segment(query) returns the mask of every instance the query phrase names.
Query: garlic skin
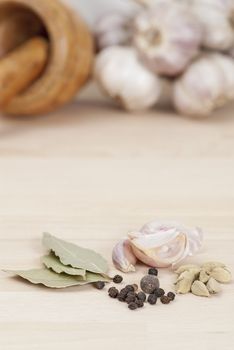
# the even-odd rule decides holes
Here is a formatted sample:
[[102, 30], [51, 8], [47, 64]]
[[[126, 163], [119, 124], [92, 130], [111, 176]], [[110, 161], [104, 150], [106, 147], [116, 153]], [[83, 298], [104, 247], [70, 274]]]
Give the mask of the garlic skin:
[[184, 115], [196, 117], [204, 117], [208, 115], [217, 108], [222, 106], [227, 102], [234, 98], [234, 60], [230, 57], [221, 54], [211, 53], [210, 54], [206, 54], [193, 62], [178, 80], [175, 82], [173, 90], [173, 97], [174, 105], [178, 112]]
[[203, 239], [203, 234], [200, 228], [189, 229], [175, 222], [163, 223], [164, 222], [153, 221], [143, 226], [140, 231], [132, 232], [128, 234], [129, 238], [134, 254], [139, 260], [148, 265], [154, 267], [165, 267], [174, 266], [180, 262], [188, 256], [194, 255], [201, 247]]
[[100, 51], [107, 47], [111, 46], [124, 45], [130, 45], [132, 39], [133, 31], [132, 29], [133, 15], [127, 15], [129, 14], [113, 11], [115, 12], [111, 12], [105, 13], [100, 17], [97, 20], [94, 26], [94, 38], [95, 36], [98, 51]]
[[128, 239], [124, 239], [117, 243], [115, 247], [113, 248], [112, 257], [113, 262], [116, 268], [126, 273], [135, 271], [135, 267], [137, 260], [134, 254], [133, 253], [131, 245], [129, 240]]
[[144, 110], [154, 105], [159, 99], [161, 89], [160, 80], [155, 75], [142, 65], [138, 59], [136, 51], [132, 48], [116, 46], [114, 47], [109, 47], [100, 52], [96, 59], [94, 70], [94, 77], [99, 85], [109, 97], [115, 100], [127, 110], [131, 111]]
[[200, 24], [187, 6], [175, 2], [165, 1], [157, 1], [154, 5], [140, 13], [136, 18], [134, 22], [134, 43], [139, 52], [142, 59], [152, 71], [161, 75], [170, 76], [175, 76], [183, 72], [186, 67], [193, 58], [198, 54], [200, 45], [202, 40], [202, 32]]
[[197, 19], [201, 24], [204, 30], [204, 34], [202, 38], [202, 44], [205, 48], [224, 51], [230, 49], [234, 42], [234, 37], [232, 21], [234, 16], [232, 12], [234, 7], [232, 0], [193, 0], [191, 7], [192, 11], [195, 15]]

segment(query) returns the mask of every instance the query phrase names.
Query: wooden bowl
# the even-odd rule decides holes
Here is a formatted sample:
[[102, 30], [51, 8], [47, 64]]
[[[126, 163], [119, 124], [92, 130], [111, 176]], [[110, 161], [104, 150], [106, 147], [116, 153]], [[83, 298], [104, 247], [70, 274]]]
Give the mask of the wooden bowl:
[[31, 37], [40, 34], [47, 38], [49, 42], [49, 55], [46, 67], [38, 79], [22, 93], [18, 96], [14, 97], [9, 104], [5, 107], [4, 112], [13, 115], [28, 115], [44, 113], [55, 109], [71, 100], [88, 79], [92, 68], [93, 54], [93, 42], [92, 37], [86, 25], [82, 19], [76, 15], [62, 3], [57, 0], [0, 0], [0, 58]]

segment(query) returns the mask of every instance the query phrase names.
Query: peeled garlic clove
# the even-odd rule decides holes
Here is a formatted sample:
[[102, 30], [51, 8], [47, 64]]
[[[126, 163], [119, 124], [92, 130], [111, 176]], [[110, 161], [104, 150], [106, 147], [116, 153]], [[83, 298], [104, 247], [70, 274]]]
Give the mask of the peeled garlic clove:
[[188, 271], [192, 269], [197, 269], [197, 265], [189, 264], [185, 265], [183, 265], [178, 268], [175, 272], [175, 273], [179, 275], [185, 271]]
[[209, 274], [208, 275], [206, 271], [202, 269], [200, 272], [199, 276], [199, 280], [204, 283], [208, 283], [206, 282], [208, 281], [210, 277]]
[[208, 290], [211, 294], [219, 293], [221, 291], [221, 287], [219, 283], [212, 277], [210, 278], [209, 279], [206, 285], [206, 286]]
[[140, 13], [136, 18], [134, 24], [135, 31], [134, 38], [134, 43], [139, 52], [142, 59], [155, 73], [161, 74], [167, 76], [175, 76], [181, 73], [192, 59], [197, 55], [201, 41], [202, 34], [200, 25], [193, 14], [189, 11], [187, 7], [175, 2], [165, 1], [157, 1], [153, 6]]
[[197, 229], [190, 230], [183, 226], [174, 222], [170, 223], [165, 223], [154, 221], [143, 226], [140, 231], [132, 232], [128, 234], [135, 256], [141, 261], [149, 266], [164, 267], [173, 266], [181, 261], [186, 257], [195, 254], [201, 247], [203, 237], [201, 231]]
[[123, 45], [128, 45], [131, 43], [133, 32], [132, 27], [132, 23], [135, 13], [130, 15], [121, 12], [111, 11], [113, 12], [108, 12], [101, 15], [97, 20], [94, 26], [94, 35], [97, 43], [97, 47], [99, 51], [105, 48], [110, 46]]
[[190, 292], [192, 284], [195, 279], [195, 275], [193, 272], [189, 271], [184, 271], [179, 277], [177, 280], [175, 287], [176, 288], [176, 292], [180, 294], [185, 294]]
[[231, 274], [227, 269], [220, 267], [216, 267], [210, 272], [210, 276], [214, 278], [217, 281], [221, 283], [228, 283], [230, 282], [232, 278]]
[[200, 296], [209, 297], [210, 295], [208, 290], [206, 286], [203, 282], [197, 280], [195, 281], [194, 281], [191, 288], [191, 292], [195, 295]]
[[132, 250], [131, 245], [128, 239], [124, 239], [126, 240], [122, 240], [119, 242], [117, 244], [114, 248], [112, 254], [112, 259], [114, 264], [116, 268], [122, 271], [127, 273], [128, 272], [135, 271], [135, 266], [137, 261], [135, 255], [134, 255]]
[[233, 95], [234, 88], [233, 81], [234, 72], [233, 65], [233, 60], [230, 58], [221, 54], [208, 53], [195, 60], [175, 83], [174, 85], [173, 98], [175, 108], [182, 114], [190, 116], [201, 117], [209, 115], [212, 111], [226, 103]]
[[105, 48], [97, 57], [95, 62], [94, 75], [97, 82], [106, 94], [126, 109], [131, 111], [136, 110], [143, 110], [151, 107], [158, 101], [160, 94], [161, 87], [159, 79], [139, 62], [136, 51], [131, 48], [120, 47], [120, 46]]
[[234, 40], [233, 35], [233, 31], [231, 15], [231, 3], [226, 1], [214, 0], [194, 0], [191, 9], [203, 28], [203, 32], [202, 41], [203, 46], [209, 49], [222, 50], [226, 50], [230, 48], [233, 44]]

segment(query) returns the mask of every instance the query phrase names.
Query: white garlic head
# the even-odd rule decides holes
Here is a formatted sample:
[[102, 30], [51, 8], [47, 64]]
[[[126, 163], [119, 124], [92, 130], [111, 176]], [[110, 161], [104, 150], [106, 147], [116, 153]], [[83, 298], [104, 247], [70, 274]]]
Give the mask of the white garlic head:
[[191, 7], [193, 12], [201, 24], [203, 28], [202, 45], [206, 48], [218, 50], [226, 50], [230, 49], [234, 42], [233, 17], [234, 19], [234, 6], [232, 0], [193, 0]]
[[230, 57], [216, 53], [208, 53], [193, 62], [179, 79], [174, 83], [173, 96], [174, 105], [181, 114], [198, 117], [208, 116], [213, 111], [217, 108], [222, 106], [226, 103], [234, 98], [234, 60]]
[[158, 1], [151, 7], [140, 13], [136, 18], [134, 22], [134, 27], [135, 31], [134, 38], [134, 43], [140, 54], [144, 62], [156, 73], [167, 76], [175, 76], [181, 73], [189, 63], [198, 53], [202, 38], [202, 34], [201, 27], [196, 18], [191, 12], [187, 6], [175, 2], [163, 1]]
[[130, 45], [132, 40], [133, 30], [132, 31], [133, 16], [125, 13], [115, 11], [111, 12], [105, 13], [99, 18], [97, 20], [94, 27], [94, 34], [98, 51], [110, 46], [125, 45]]
[[230, 49], [229, 54], [233, 59], [234, 57], [234, 46]]
[[145, 67], [141, 63], [138, 59], [136, 51], [132, 48], [116, 46], [107, 48], [102, 51], [97, 55], [94, 70], [94, 76], [97, 82], [106, 94], [128, 110], [133, 111], [146, 109], [154, 105], [158, 101], [160, 94], [160, 81], [156, 75], [155, 75]]
[[150, 266], [157, 267], [165, 267], [174, 266], [180, 262], [188, 256], [194, 255], [201, 247], [203, 239], [202, 231], [199, 228], [189, 229], [184, 226], [174, 222], [165, 223], [156, 221], [154, 221], [145, 225], [138, 231], [129, 233], [129, 239], [134, 253], [137, 258], [144, 263]]

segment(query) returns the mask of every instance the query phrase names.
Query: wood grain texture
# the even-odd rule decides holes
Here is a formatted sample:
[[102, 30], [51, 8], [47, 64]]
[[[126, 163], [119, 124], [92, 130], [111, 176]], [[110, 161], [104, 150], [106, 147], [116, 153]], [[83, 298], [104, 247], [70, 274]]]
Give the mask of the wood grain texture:
[[[176, 219], [189, 225], [199, 225], [205, 230], [205, 243], [201, 253], [189, 261], [196, 262], [217, 259], [225, 262], [234, 273], [234, 129], [233, 106], [228, 107], [207, 120], [197, 121], [180, 117], [168, 111], [128, 114], [100, 101], [91, 101], [84, 96], [82, 100], [54, 114], [28, 119], [0, 118], [0, 267], [7, 269], [35, 267], [40, 266], [40, 256], [45, 252], [40, 242], [42, 232], [47, 231], [87, 247], [96, 249], [110, 260], [111, 272], [115, 272], [111, 263], [111, 249], [117, 240], [131, 230], [154, 218], [167, 219]], [[127, 310], [126, 306], [108, 298], [106, 292], [87, 287], [56, 291], [31, 285], [0, 272], [0, 348], [6, 350], [69, 349], [73, 348], [94, 349], [126, 349], [130, 347], [136, 349], [167, 349], [232, 350], [234, 341], [233, 283], [225, 286], [221, 295], [206, 299], [195, 297], [191, 295], [180, 296], [170, 305], [147, 306], [143, 310], [134, 313]], [[173, 275], [169, 270], [160, 269], [161, 284], [168, 290], [173, 288]], [[126, 282], [137, 282], [147, 269], [139, 265], [137, 273], [124, 276]]]

